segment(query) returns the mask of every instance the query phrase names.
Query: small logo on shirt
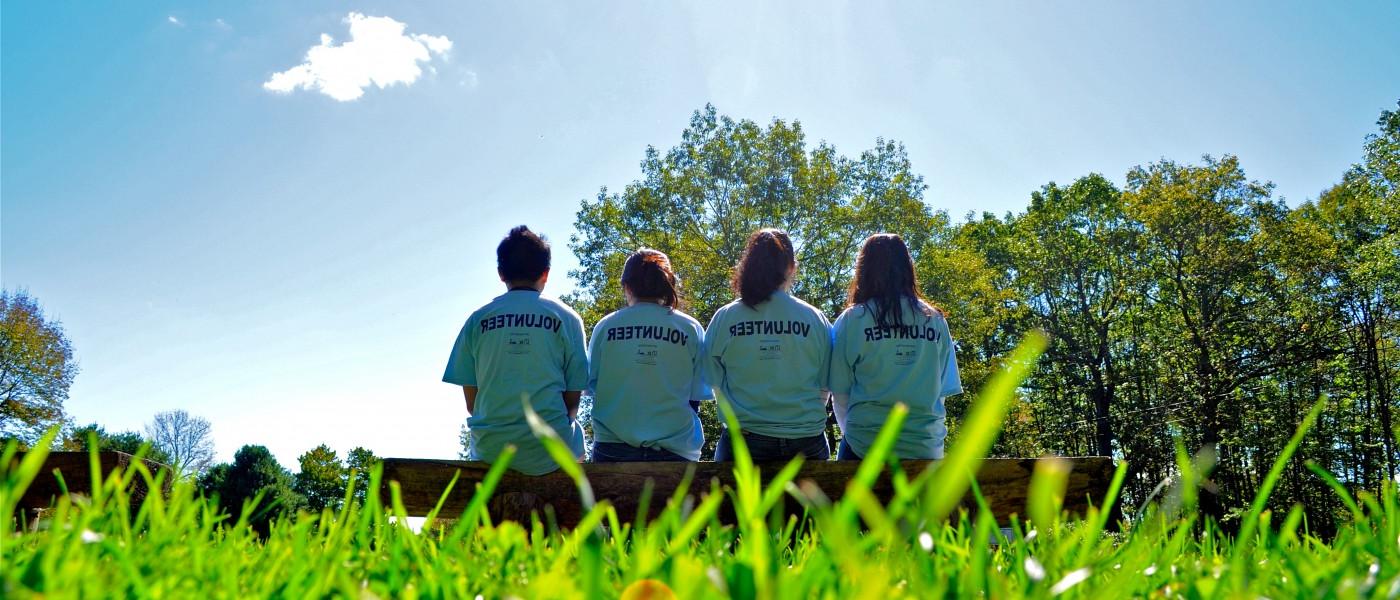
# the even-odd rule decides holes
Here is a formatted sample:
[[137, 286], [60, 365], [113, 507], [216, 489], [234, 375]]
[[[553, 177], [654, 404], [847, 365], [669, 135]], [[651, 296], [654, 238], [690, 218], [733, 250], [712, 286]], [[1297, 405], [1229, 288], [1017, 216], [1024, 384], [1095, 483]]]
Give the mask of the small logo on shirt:
[[506, 351], [510, 354], [531, 354], [530, 337], [528, 333], [510, 333], [507, 339]]
[[776, 339], [762, 339], [759, 343], [758, 353], [760, 360], [782, 360], [782, 345], [780, 340]]
[[909, 365], [913, 364], [918, 353], [917, 346], [910, 344], [900, 344], [896, 346], [894, 361], [897, 365]]
[[637, 347], [634, 361], [638, 364], [653, 365], [657, 364], [658, 350], [657, 346], [653, 344], [642, 344]]

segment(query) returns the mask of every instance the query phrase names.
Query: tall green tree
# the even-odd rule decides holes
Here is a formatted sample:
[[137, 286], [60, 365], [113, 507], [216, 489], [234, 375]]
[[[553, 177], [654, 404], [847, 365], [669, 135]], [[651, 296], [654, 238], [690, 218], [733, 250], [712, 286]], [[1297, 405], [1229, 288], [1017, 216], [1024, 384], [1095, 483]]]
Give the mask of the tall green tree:
[[860, 242], [869, 234], [885, 231], [900, 232], [915, 252], [948, 230], [946, 215], [935, 213], [923, 202], [924, 180], [913, 172], [902, 144], [877, 138], [875, 147], [852, 159], [823, 142], [809, 148], [800, 123], [774, 119], [767, 126], [719, 115], [712, 105], [694, 113], [678, 144], [664, 153], [648, 146], [641, 164], [641, 177], [617, 193], [603, 188], [594, 199], [583, 201], [569, 245], [580, 260], [580, 268], [570, 272], [579, 290], [570, 300], [589, 324], [623, 305], [619, 277], [625, 256], [640, 247], [651, 247], [671, 254], [692, 314], [705, 323], [717, 308], [733, 300], [728, 281], [750, 232], [763, 227], [781, 227], [792, 236], [801, 268], [793, 292], [833, 316], [841, 311]]
[[67, 400], [69, 388], [78, 371], [71, 344], [58, 320], [47, 318], [36, 300], [23, 289], [12, 292], [0, 289], [0, 438], [14, 438], [26, 445], [34, 443], [51, 427], [64, 422], [63, 403]]
[[[290, 516], [306, 506], [306, 499], [295, 491], [291, 473], [281, 466], [266, 447], [258, 445], [245, 445], [236, 452], [232, 463], [219, 464], [203, 473], [199, 479], [199, 487], [206, 496], [217, 497], [220, 510], [236, 520], [246, 517], [248, 524], [264, 536], [269, 533], [272, 521], [280, 517]], [[261, 497], [257, 505], [249, 505], [260, 493]], [[248, 514], [244, 514], [244, 508], [250, 508]]]
[[1272, 185], [1249, 180], [1235, 157], [1207, 158], [1199, 165], [1184, 165], [1166, 160], [1130, 171], [1125, 199], [1128, 214], [1144, 227], [1143, 261], [1151, 280], [1142, 290], [1153, 306], [1151, 334], [1158, 343], [1154, 350], [1169, 377], [1162, 382], [1181, 394], [1174, 399], [1193, 408], [1192, 442], [1216, 449], [1220, 460], [1215, 478], [1222, 493], [1203, 498], [1202, 506], [1219, 519], [1227, 514], [1223, 501], [1247, 502], [1256, 458], [1240, 434], [1254, 404], [1248, 401], [1261, 379], [1313, 354], [1314, 345], [1292, 333], [1294, 325], [1286, 313], [1279, 277], [1261, 232], [1286, 209], [1271, 198]]
[[310, 509], [318, 512], [326, 508], [337, 509], [343, 504], [349, 473], [335, 451], [324, 443], [299, 456], [299, 470], [294, 479], [294, 490], [306, 498], [307, 504]]
[[369, 483], [372, 469], [382, 460], [371, 451], [363, 447], [356, 447], [348, 452], [346, 464], [347, 476], [353, 478], [354, 491], [353, 498], [356, 502], [363, 503], [369, 491]]
[[1089, 412], [1075, 411], [1075, 426], [1086, 424], [1094, 436], [1093, 453], [1102, 456], [1113, 456], [1115, 437], [1111, 412], [1125, 376], [1116, 359], [1121, 353], [1117, 343], [1124, 338], [1119, 330], [1127, 314], [1136, 306], [1140, 237], [1140, 227], [1125, 215], [1120, 191], [1103, 176], [1093, 173], [1064, 188], [1053, 183], [1032, 194], [1029, 210], [1015, 221], [1010, 248], [1018, 285], [1035, 325], [1051, 334], [1052, 343], [1045, 359], [1066, 377], [1070, 392], [1088, 399]]

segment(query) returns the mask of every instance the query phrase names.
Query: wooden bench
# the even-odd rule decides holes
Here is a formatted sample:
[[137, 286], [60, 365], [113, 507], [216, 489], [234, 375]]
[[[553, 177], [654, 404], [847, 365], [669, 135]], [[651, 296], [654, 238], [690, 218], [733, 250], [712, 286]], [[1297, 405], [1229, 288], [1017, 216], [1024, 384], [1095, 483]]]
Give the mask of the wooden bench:
[[[617, 509], [620, 518], [631, 520], [637, 513], [640, 496], [648, 479], [654, 485], [648, 514], [656, 515], [682, 481], [688, 468], [695, 469], [690, 491], [692, 495], [709, 491], [711, 479], [731, 487], [734, 482], [732, 464], [708, 462], [690, 463], [640, 462], [581, 465], [598, 501], [607, 500]], [[388, 481], [399, 482], [401, 499], [409, 516], [424, 516], [433, 509], [455, 474], [461, 475], [444, 504], [441, 516], [449, 519], [464, 510], [489, 468], [488, 463], [448, 460], [397, 458], [385, 458], [381, 497], [388, 501]], [[583, 513], [575, 483], [561, 470], [543, 476], [527, 476], [510, 470], [503, 476], [487, 507], [493, 519], [528, 522], [531, 514], [550, 505], [560, 527], [576, 525]], [[1005, 523], [1010, 514], [1025, 514], [1028, 486], [1037, 461], [1046, 459], [986, 459], [976, 476], [981, 492], [999, 522]], [[1110, 457], [1063, 458], [1071, 467], [1063, 504], [1068, 511], [1084, 514], [1090, 503], [1101, 504], [1115, 470]], [[838, 462], [806, 462], [794, 482], [810, 481], [833, 500], [841, 496], [860, 463], [852, 461]], [[887, 468], [871, 490], [881, 501], [888, 501], [893, 491]], [[934, 461], [902, 461], [902, 470], [912, 478]], [[759, 465], [764, 475], [776, 474], [783, 464]], [[970, 495], [964, 499], [964, 506], [975, 506]]]
[[[17, 508], [30, 511], [42, 510], [51, 507], [63, 493], [64, 487], [60, 485], [58, 473], [70, 495], [90, 496], [92, 492], [92, 481], [89, 451], [84, 451], [70, 452], [49, 452], [40, 471], [21, 497]], [[113, 451], [104, 451], [96, 453], [102, 480], [115, 470], [128, 468], [137, 459], [130, 454]], [[133, 505], [138, 505], [149, 492], [143, 477], [135, 476], [128, 493]], [[145, 466], [154, 474], [161, 469], [169, 469], [166, 465], [144, 459]], [[25, 453], [19, 453], [15, 459], [16, 466], [23, 458]], [[169, 485], [170, 478], [166, 477], [165, 484]]]

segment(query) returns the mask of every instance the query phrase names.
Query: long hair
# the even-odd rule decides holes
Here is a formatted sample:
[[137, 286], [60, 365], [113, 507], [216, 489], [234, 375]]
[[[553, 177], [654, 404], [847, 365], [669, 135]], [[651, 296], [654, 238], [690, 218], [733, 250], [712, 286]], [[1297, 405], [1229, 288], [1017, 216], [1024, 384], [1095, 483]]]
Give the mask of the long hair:
[[731, 280], [731, 288], [739, 297], [742, 303], [751, 308], [767, 300], [786, 283], [789, 270], [796, 266], [795, 254], [789, 236], [781, 230], [773, 228], [765, 228], [752, 233], [747, 241], [745, 249]]
[[925, 302], [920, 295], [912, 258], [907, 246], [898, 234], [881, 233], [869, 236], [864, 242], [858, 256], [855, 272], [848, 291], [848, 308], [870, 303], [877, 327], [904, 326], [901, 303], [907, 303], [915, 313], [930, 316], [938, 309]]
[[655, 300], [663, 305], [674, 309], [680, 308], [681, 300], [679, 290], [679, 280], [672, 269], [670, 261], [666, 254], [650, 248], [640, 248], [629, 256], [624, 265], [621, 277], [622, 284], [637, 300]]

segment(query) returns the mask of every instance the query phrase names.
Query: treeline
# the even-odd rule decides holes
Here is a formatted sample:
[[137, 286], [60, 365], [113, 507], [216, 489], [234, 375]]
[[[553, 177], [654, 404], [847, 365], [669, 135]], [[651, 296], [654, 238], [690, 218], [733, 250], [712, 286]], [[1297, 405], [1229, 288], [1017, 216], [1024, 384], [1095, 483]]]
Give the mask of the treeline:
[[[110, 432], [98, 424], [65, 428], [54, 449], [69, 451], [116, 451], [136, 455], [171, 467], [174, 476], [192, 479], [207, 498], [217, 498], [219, 509], [235, 521], [243, 517], [251, 527], [266, 534], [273, 518], [294, 515], [299, 511], [320, 512], [325, 509], [338, 510], [349, 496], [352, 501], [363, 502], [367, 492], [369, 472], [379, 458], [363, 446], [351, 449], [344, 460], [328, 445], [322, 444], [298, 456], [299, 471], [293, 473], [282, 466], [265, 446], [249, 444], [239, 448], [231, 463], [213, 463], [213, 440], [209, 421], [180, 410], [158, 413], [143, 433], [134, 431]], [[243, 515], [245, 505], [256, 498], [258, 502], [249, 514]]]
[[[956, 420], [1009, 351], [1032, 328], [1050, 332], [1053, 343], [1021, 395], [995, 452], [1008, 456], [1108, 454], [1129, 461], [1128, 502], [1141, 502], [1176, 472], [1176, 444], [1215, 463], [1205, 506], [1228, 526], [1245, 507], [1302, 416], [1321, 397], [1328, 409], [1270, 500], [1276, 509], [1303, 502], [1313, 527], [1326, 529], [1342, 507], [1304, 462], [1316, 462], [1353, 490], [1374, 490], [1398, 472], [1395, 423], [1400, 299], [1400, 197], [1400, 111], [1384, 111], [1357, 164], [1317, 198], [1290, 209], [1269, 184], [1249, 179], [1237, 156], [1205, 157], [1195, 164], [1163, 160], [1132, 169], [1120, 184], [1094, 172], [1033, 191], [1024, 212], [972, 215], [957, 224], [925, 203], [923, 179], [913, 171], [902, 145], [881, 139], [875, 148], [849, 159], [824, 142], [809, 150], [800, 124], [775, 119], [768, 126], [724, 117], [708, 107], [695, 113], [678, 146], [664, 153], [648, 147], [638, 181], [583, 202], [570, 243], [583, 267], [571, 273], [581, 291], [568, 299], [590, 324], [622, 304], [618, 277], [623, 256], [640, 246], [667, 251], [684, 282], [688, 311], [703, 322], [732, 297], [727, 279], [748, 232], [765, 225], [785, 228], [797, 243], [801, 270], [793, 292], [835, 317], [843, 307], [857, 246], [866, 235], [884, 230], [902, 234], [915, 254], [924, 294], [948, 312], [967, 395], [950, 399], [950, 445], [956, 444]], [[718, 425], [707, 414], [707, 436], [713, 441]]]

